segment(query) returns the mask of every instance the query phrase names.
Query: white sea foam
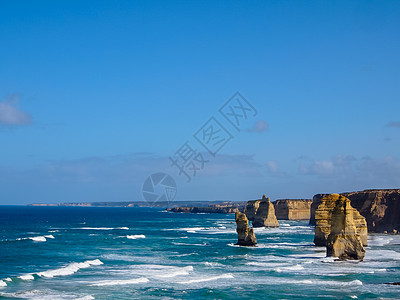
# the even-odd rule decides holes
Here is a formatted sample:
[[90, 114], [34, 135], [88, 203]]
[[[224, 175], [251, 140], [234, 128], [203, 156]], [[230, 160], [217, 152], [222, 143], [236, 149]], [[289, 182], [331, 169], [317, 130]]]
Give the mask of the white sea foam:
[[214, 234], [227, 234], [236, 233], [236, 230], [231, 228], [226, 228], [226, 226], [222, 226], [218, 227], [211, 227], [207, 228], [203, 227], [187, 227], [175, 229], [162, 229], [165, 231], [185, 231], [188, 233], [195, 233]]
[[84, 296], [76, 293], [70, 292], [63, 293], [63, 292], [46, 288], [44, 288], [39, 290], [35, 289], [31, 289], [26, 291], [20, 291], [12, 293], [0, 293], [0, 299], [3, 296], [7, 298], [27, 299], [34, 300], [64, 300], [68, 299], [73, 300], [92, 300], [96, 299], [93, 296], [89, 295]]
[[42, 236], [39, 236], [35, 237], [30, 237], [31, 240], [37, 242], [45, 242], [47, 241], [46, 237]]
[[233, 278], [235, 277], [233, 275], [228, 273], [229, 274], [223, 274], [218, 276], [206, 277], [196, 279], [192, 279], [187, 281], [179, 282], [177, 283], [184, 284], [198, 283], [212, 281], [220, 279], [224, 279]]
[[284, 267], [279, 267], [275, 269], [276, 272], [293, 271], [305, 270], [304, 269], [304, 267], [298, 264], [299, 265]]
[[32, 274], [25, 274], [27, 275], [23, 275], [19, 276], [20, 279], [25, 280], [34, 280], [34, 278]]
[[95, 299], [92, 295], [89, 295], [75, 299], [73, 300], [94, 300]]
[[8, 286], [7, 285], [7, 283], [1, 280], [0, 281], [0, 288]]
[[287, 264], [280, 262], [249, 262], [245, 264], [247, 265], [254, 266], [265, 268], [271, 268], [278, 267], [287, 266]]
[[100, 259], [97, 259], [93, 260], [89, 260], [81, 263], [77, 263], [75, 262], [70, 264], [65, 267], [61, 268], [37, 273], [37, 275], [42, 276], [40, 277], [52, 278], [58, 276], [66, 276], [71, 275], [75, 273], [81, 269], [88, 268], [92, 266], [102, 265], [104, 263], [99, 260]]
[[28, 240], [29, 239], [35, 242], [46, 242], [48, 238], [49, 239], [53, 239], [56, 238], [52, 235], [45, 235], [43, 236], [38, 236], [22, 238], [17, 238], [16, 241], [24, 240]]
[[158, 265], [152, 264], [137, 264], [130, 266], [130, 270], [121, 270], [118, 274], [136, 274], [134, 275], [150, 278], [150, 277], [160, 279], [162, 280], [179, 276], [185, 276], [190, 275], [188, 274], [194, 270], [193, 266], [186, 266], [182, 267], [178, 266]]
[[189, 253], [185, 254], [178, 254], [173, 256], [180, 257], [188, 256], [195, 255], [200, 255], [197, 253]]
[[366, 253], [364, 261], [376, 261], [395, 260], [400, 260], [400, 253], [392, 250], [367, 250]]
[[172, 242], [172, 244], [177, 245], [192, 246], [207, 246], [207, 243], [206, 242], [199, 244], [182, 243], [176, 242]]
[[2, 280], [6, 281], [4, 282], [10, 282], [13, 280], [9, 277]]
[[77, 228], [71, 228], [71, 229], [88, 230], [129, 230], [129, 228], [127, 227], [118, 227], [114, 228], [110, 227], [81, 227]]
[[59, 232], [59, 230], [49, 230], [49, 233], [54, 233]]
[[213, 267], [223, 266], [223, 264], [216, 262], [204, 262], [204, 265], [208, 266]]
[[392, 241], [393, 241], [393, 238], [389, 236], [372, 236], [372, 237], [368, 239], [368, 246], [384, 246], [388, 244]]
[[179, 268], [175, 271], [170, 271], [166, 273], [162, 274], [155, 275], [155, 277], [162, 278], [170, 278], [178, 276], [188, 275], [189, 273], [189, 272], [193, 271], [193, 266], [186, 266], [188, 267]]
[[141, 283], [145, 283], [149, 281], [147, 278], [143, 277], [140, 278], [124, 280], [108, 280], [100, 281], [96, 283], [91, 285], [92, 286], [108, 286], [123, 285], [136, 284]]
[[131, 239], [144, 239], [147, 237], [144, 235], [127, 235], [126, 238]]

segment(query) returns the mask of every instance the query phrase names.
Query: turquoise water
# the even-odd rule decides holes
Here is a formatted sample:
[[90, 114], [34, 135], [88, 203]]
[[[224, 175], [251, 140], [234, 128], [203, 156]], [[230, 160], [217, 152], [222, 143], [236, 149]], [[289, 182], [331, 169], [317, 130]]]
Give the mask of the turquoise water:
[[365, 260], [361, 262], [339, 262], [325, 256], [325, 249], [313, 247], [313, 228], [301, 221], [280, 221], [281, 227], [277, 229], [255, 229], [259, 244], [256, 248], [239, 247], [234, 245], [237, 240], [235, 229], [234, 215], [200, 214], [180, 214], [164, 212], [159, 209], [135, 208], [25, 207], [0, 206], [0, 299], [169, 299], [293, 299], [300, 298], [323, 299], [400, 299], [400, 286], [385, 285], [386, 282], [400, 281], [400, 236], [370, 235]]

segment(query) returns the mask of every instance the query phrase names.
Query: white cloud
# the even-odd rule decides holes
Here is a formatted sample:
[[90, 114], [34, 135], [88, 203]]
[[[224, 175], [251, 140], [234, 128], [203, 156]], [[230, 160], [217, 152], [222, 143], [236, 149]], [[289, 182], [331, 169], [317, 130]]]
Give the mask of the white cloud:
[[252, 128], [247, 129], [247, 132], [255, 132], [259, 133], [264, 132], [269, 130], [269, 125], [266, 121], [262, 120], [258, 120], [254, 125]]
[[333, 173], [334, 171], [334, 163], [331, 161], [326, 160], [324, 161], [319, 161], [315, 160], [309, 165], [304, 164], [306, 163], [302, 163], [299, 165], [299, 169], [300, 173], [308, 175], [328, 175]]
[[275, 161], [267, 161], [266, 164], [268, 171], [273, 174], [278, 174], [279, 172], [279, 167], [277, 162]]
[[18, 108], [18, 97], [19, 96], [15, 95], [1, 102], [0, 103], [0, 124], [5, 125], [27, 125], [32, 123], [32, 119], [29, 113], [23, 111]]
[[311, 175], [331, 180], [344, 186], [346, 185], [363, 186], [366, 188], [381, 187], [399, 187], [400, 177], [400, 163], [398, 159], [392, 156], [388, 156], [380, 158], [365, 157], [358, 159], [350, 155], [347, 156], [337, 155], [328, 160], [316, 161], [318, 160], [304, 161], [300, 162], [298, 168], [300, 174]]

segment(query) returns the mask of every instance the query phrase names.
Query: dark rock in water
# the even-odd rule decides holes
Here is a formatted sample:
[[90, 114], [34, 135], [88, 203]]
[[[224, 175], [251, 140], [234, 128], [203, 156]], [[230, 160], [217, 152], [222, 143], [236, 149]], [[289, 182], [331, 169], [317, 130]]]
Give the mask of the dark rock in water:
[[[350, 206], [350, 200], [338, 194], [333, 194], [321, 200], [323, 205], [325, 199], [328, 198], [334, 200], [335, 204], [331, 217], [331, 228], [330, 233], [327, 239], [327, 256], [339, 257], [339, 259], [344, 260], [351, 259], [362, 260], [365, 254], [365, 250], [359, 234], [358, 235], [354, 216], [358, 216], [358, 212]], [[320, 208], [316, 211], [318, 212]]]
[[275, 215], [275, 211], [274, 206], [270, 201], [271, 200], [264, 195], [263, 194], [263, 198], [259, 200], [248, 201], [244, 211], [248, 219], [252, 221], [253, 227], [279, 227], [278, 221]]
[[310, 212], [312, 201], [311, 199], [283, 199], [272, 202], [274, 206], [276, 218], [279, 220], [310, 220]]
[[400, 285], [400, 282], [393, 282], [389, 283], [385, 283], [385, 284], [390, 285]]
[[[316, 246], [326, 246], [329, 234], [336, 228], [332, 228], [333, 217], [333, 213], [336, 206], [340, 203], [344, 201], [350, 201], [350, 200], [338, 194], [331, 194], [323, 198], [315, 214], [316, 223], [315, 230], [314, 242]], [[364, 217], [360, 215], [358, 211], [350, 206], [349, 210], [346, 212], [351, 215], [352, 221], [356, 229], [356, 234], [359, 235], [363, 246], [367, 246], [367, 225]]]
[[[400, 189], [383, 189], [381, 190], [368, 190], [356, 192], [344, 193], [340, 194], [351, 200], [351, 206], [359, 211], [362, 216], [366, 218], [368, 231], [382, 233], [386, 232], [391, 233], [396, 232], [400, 230]], [[318, 194], [313, 197], [313, 202], [311, 206], [311, 210], [310, 225], [316, 225], [315, 212], [321, 202], [321, 199], [327, 195], [325, 194]]]
[[249, 227], [248, 220], [245, 214], [240, 212], [236, 212], [235, 216], [235, 220], [237, 225], [238, 241], [236, 245], [245, 246], [254, 246], [257, 244], [257, 240], [253, 229]]

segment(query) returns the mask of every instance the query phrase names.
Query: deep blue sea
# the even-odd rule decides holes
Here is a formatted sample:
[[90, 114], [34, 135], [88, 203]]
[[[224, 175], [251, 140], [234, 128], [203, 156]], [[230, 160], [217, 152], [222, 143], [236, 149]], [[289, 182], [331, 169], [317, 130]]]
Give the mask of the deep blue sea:
[[240, 247], [233, 245], [238, 241], [235, 229], [234, 215], [204, 214], [181, 214], [165, 212], [160, 209], [144, 208], [32, 207], [0, 206], [0, 299], [169, 299], [298, 299], [302, 298], [319, 299], [400, 299], [400, 286], [385, 285], [386, 282], [400, 281], [400, 236], [370, 234], [365, 260], [361, 262], [341, 262], [325, 256], [325, 249], [313, 246], [313, 228], [305, 221], [281, 221], [278, 229], [255, 229], [259, 247]]

